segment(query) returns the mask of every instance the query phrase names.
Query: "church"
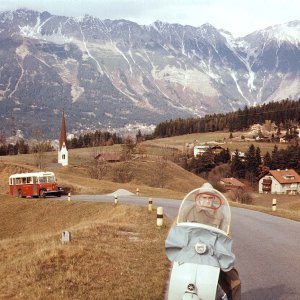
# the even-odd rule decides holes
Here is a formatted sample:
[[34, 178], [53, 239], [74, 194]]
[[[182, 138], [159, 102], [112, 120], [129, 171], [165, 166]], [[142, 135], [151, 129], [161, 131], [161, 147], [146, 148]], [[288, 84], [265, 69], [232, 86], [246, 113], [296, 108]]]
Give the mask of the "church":
[[63, 166], [68, 166], [68, 153], [67, 144], [66, 127], [65, 120], [64, 111], [62, 112], [61, 129], [59, 142], [58, 155], [58, 163], [62, 165]]

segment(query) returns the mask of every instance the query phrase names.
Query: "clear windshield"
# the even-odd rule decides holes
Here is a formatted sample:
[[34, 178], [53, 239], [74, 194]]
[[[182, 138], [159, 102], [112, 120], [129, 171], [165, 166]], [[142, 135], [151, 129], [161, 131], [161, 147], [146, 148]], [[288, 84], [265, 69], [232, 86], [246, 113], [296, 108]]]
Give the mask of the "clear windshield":
[[205, 183], [202, 187], [194, 190], [187, 194], [183, 200], [180, 207], [177, 220], [177, 224], [182, 223], [189, 222], [208, 225], [222, 230], [227, 234], [229, 233], [230, 227], [231, 216], [230, 207], [226, 198], [223, 194], [216, 190], [209, 184]]

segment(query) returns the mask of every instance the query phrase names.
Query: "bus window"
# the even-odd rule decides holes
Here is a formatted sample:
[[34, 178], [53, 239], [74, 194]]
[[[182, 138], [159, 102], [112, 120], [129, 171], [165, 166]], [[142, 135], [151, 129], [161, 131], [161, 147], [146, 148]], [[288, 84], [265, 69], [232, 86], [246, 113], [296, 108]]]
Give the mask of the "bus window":
[[50, 177], [47, 177], [49, 183], [51, 183], [55, 182], [55, 178], [52, 176], [48, 176]]
[[16, 178], [16, 184], [21, 184], [21, 178]]
[[47, 182], [47, 178], [45, 177], [39, 177], [39, 182], [42, 183], [46, 183]]
[[23, 177], [22, 180], [22, 184], [26, 184], [27, 183], [26, 178], [27, 177]]
[[33, 183], [32, 177], [27, 177], [27, 184]]

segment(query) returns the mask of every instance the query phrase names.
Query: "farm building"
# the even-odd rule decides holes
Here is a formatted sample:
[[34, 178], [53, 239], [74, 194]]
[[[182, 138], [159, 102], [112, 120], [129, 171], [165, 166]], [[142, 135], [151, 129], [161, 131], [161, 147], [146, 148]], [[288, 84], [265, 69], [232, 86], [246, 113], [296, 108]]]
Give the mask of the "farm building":
[[111, 152], [103, 152], [105, 153], [101, 153], [96, 156], [95, 159], [101, 162], [117, 162], [121, 161], [121, 155], [119, 153]]
[[197, 145], [199, 146], [194, 146], [194, 157], [201, 156], [211, 147], [207, 145]]
[[300, 177], [294, 169], [288, 169], [284, 170], [270, 170], [268, 174], [259, 180], [259, 193], [286, 194], [294, 195], [300, 193]]
[[242, 189], [246, 188], [245, 187], [245, 185], [237, 179], [232, 177], [230, 178], [223, 178], [220, 180], [220, 184], [227, 190]]

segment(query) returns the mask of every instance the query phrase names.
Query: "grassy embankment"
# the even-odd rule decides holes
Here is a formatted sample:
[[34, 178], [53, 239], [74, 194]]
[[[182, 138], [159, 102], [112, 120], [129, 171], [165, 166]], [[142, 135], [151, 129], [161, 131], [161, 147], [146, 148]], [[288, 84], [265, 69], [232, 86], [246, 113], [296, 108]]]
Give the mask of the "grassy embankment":
[[[16, 199], [2, 194], [0, 202], [0, 236], [1, 240], [0, 269], [1, 278], [0, 289], [0, 298], [57, 299], [163, 299], [169, 268], [169, 262], [165, 255], [164, 243], [171, 221], [165, 219], [165, 227], [157, 229], [155, 211], [149, 214], [146, 208], [122, 205], [115, 207], [111, 204], [48, 200]], [[155, 178], [157, 170], [157, 162], [152, 158], [130, 162], [129, 166], [133, 178], [127, 183], [112, 182], [113, 168], [109, 169], [103, 180], [91, 179], [88, 175], [88, 165], [96, 149], [75, 149], [70, 151], [70, 166], [65, 168], [45, 167], [44, 170], [53, 170], [57, 176], [59, 185], [70, 187], [74, 193], [103, 194], [112, 192], [120, 188], [126, 189], [134, 193], [139, 186], [141, 196], [160, 196], [180, 199], [188, 192], [202, 184], [203, 180], [170, 162], [166, 165], [164, 187], [158, 187]], [[37, 171], [32, 155], [1, 157], [0, 184], [2, 193], [8, 193], [8, 176], [13, 173]], [[63, 229], [72, 233], [72, 241], [68, 244], [62, 244], [60, 240]], [[46, 153], [44, 161], [45, 165], [56, 162], [56, 152]], [[155, 151], [158, 147], [149, 147]]]
[[[51, 200], [15, 199], [2, 194], [0, 204], [0, 242], [1, 298], [8, 299], [14, 298], [85, 299], [162, 299], [168, 273], [169, 263], [165, 256], [164, 243], [171, 221], [165, 220], [167, 225], [159, 230], [156, 226], [156, 213], [148, 213], [147, 209], [131, 206], [80, 202], [73, 203]], [[166, 168], [166, 179], [164, 187], [156, 187], [155, 178], [158, 166], [154, 158], [132, 162], [128, 165], [133, 175], [129, 183], [113, 183], [113, 171], [109, 170], [103, 180], [89, 179], [87, 166], [93, 155], [98, 149], [75, 149], [70, 151], [70, 166], [65, 168], [44, 168], [55, 172], [60, 185], [71, 187], [73, 192], [79, 194], [99, 194], [110, 193], [120, 188], [126, 189], [134, 193], [138, 187], [142, 196], [157, 196], [181, 199], [186, 193], [202, 184], [204, 180], [169, 162]], [[235, 205], [293, 219], [300, 221], [300, 207], [299, 196], [276, 195], [278, 206], [277, 212], [271, 213], [272, 195], [260, 195], [253, 192], [253, 205], [249, 206], [239, 204]], [[30, 155], [19, 155], [17, 156], [1, 157], [3, 163], [0, 172], [0, 184], [2, 193], [7, 193], [7, 178], [12, 173], [38, 170], [34, 166], [34, 158]], [[202, 141], [219, 140], [223, 138], [214, 134], [192, 135], [146, 142], [148, 154], [157, 155], [158, 145], [182, 147], [185, 142], [191, 142], [195, 139]], [[69, 230], [73, 236], [70, 244], [62, 244], [60, 239], [62, 230]], [[239, 149], [244, 152], [249, 147], [247, 142], [236, 142], [231, 150]], [[56, 162], [56, 151], [45, 155], [45, 164]], [[264, 149], [273, 149], [273, 144], [253, 143], [260, 147], [263, 153]], [[101, 151], [118, 149], [118, 145]], [[247, 145], [245, 149], [240, 146]]]
[[[1, 196], [0, 207], [0, 299], [163, 299], [165, 285], [168, 275], [169, 263], [165, 255], [164, 244], [170, 222], [165, 219], [165, 226], [157, 229], [155, 212], [149, 214], [146, 208], [131, 206], [102, 203], [74, 202], [51, 200], [13, 199], [7, 196]], [[65, 230], [71, 231], [71, 243], [61, 244], [61, 233]]]

